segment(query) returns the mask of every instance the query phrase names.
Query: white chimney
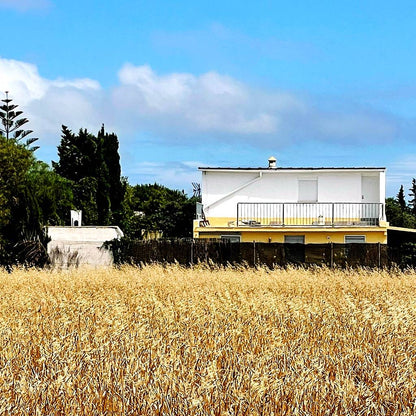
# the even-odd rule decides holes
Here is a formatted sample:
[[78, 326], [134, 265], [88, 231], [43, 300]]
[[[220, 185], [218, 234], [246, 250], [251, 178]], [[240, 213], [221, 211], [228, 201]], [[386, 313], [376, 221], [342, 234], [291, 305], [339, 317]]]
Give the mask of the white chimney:
[[271, 168], [275, 168], [277, 167], [276, 163], [277, 161], [275, 157], [271, 156], [268, 160], [268, 167]]
[[72, 210], [70, 211], [71, 219], [71, 226], [74, 227], [81, 227], [82, 215], [82, 211], [80, 210]]

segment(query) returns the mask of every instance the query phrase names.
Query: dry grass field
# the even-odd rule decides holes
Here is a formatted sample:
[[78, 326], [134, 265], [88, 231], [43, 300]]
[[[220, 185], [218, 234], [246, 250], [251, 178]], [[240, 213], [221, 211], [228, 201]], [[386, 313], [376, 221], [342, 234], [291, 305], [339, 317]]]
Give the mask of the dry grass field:
[[139, 269], [130, 267], [119, 270], [57, 272], [16, 270], [11, 274], [0, 271], [0, 415], [22, 415], [309, 415], [416, 415], [416, 272], [312, 270], [220, 269], [150, 266]]

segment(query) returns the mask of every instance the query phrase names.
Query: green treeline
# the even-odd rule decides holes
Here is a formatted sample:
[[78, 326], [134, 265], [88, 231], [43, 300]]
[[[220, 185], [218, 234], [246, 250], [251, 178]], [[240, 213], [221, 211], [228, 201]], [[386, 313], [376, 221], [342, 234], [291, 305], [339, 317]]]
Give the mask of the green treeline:
[[409, 189], [409, 199], [407, 203], [403, 184], [400, 188], [396, 198], [386, 198], [386, 216], [389, 223], [393, 226], [408, 228], [416, 228], [416, 179], [413, 177], [411, 186]]
[[77, 209], [83, 212], [83, 225], [118, 225], [128, 238], [142, 239], [149, 235], [168, 237], [190, 237], [192, 233], [192, 220], [194, 216], [196, 199], [187, 197], [183, 192], [169, 189], [161, 185], [129, 185], [127, 178], [121, 176], [121, 169], [117, 134], [105, 132], [104, 125], [95, 135], [82, 128], [76, 134], [63, 125], [61, 139], [58, 149], [58, 159], [51, 167], [36, 158], [35, 153], [37, 147], [31, 146], [37, 139], [29, 137], [32, 131], [21, 129], [29, 120], [21, 117], [22, 112], [17, 110], [7, 95], [0, 107], [0, 179], [0, 264], [11, 264], [28, 262], [39, 263], [45, 260], [46, 237], [43, 230], [47, 225], [70, 225], [70, 209]]

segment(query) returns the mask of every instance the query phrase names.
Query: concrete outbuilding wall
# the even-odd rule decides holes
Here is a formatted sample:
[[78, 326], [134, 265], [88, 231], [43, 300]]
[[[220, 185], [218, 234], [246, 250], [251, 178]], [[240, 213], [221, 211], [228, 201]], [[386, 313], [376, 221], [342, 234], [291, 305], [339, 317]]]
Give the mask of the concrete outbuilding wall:
[[65, 268], [87, 265], [93, 267], [110, 267], [113, 263], [112, 253], [108, 250], [102, 247], [103, 243], [110, 240], [122, 238], [123, 234], [119, 227], [115, 226], [102, 226], [64, 227], [52, 226], [47, 228], [47, 232], [51, 242], [48, 243], [48, 252], [53, 266]]

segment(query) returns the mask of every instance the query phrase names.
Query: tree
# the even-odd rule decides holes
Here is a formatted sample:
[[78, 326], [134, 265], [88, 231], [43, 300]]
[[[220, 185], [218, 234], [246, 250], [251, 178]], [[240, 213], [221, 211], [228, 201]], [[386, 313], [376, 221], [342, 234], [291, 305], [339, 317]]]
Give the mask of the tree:
[[171, 237], [175, 238], [188, 237], [192, 237], [192, 221], [194, 217], [196, 199], [187, 197], [183, 192], [177, 190], [173, 190], [158, 184], [144, 185], [128, 186], [126, 196], [129, 208], [126, 212], [131, 212], [130, 220], [125, 229], [125, 234], [131, 238], [142, 238], [144, 232], [162, 232], [163, 237]]
[[121, 177], [121, 169], [119, 151], [119, 144], [117, 136], [113, 133], [109, 134], [104, 132], [104, 126], [103, 124], [98, 136], [98, 140], [101, 145], [102, 156], [105, 166], [107, 175], [107, 182], [109, 186], [109, 190], [110, 204], [113, 217], [117, 222], [120, 222], [123, 215], [122, 205], [126, 188], [125, 184]]
[[401, 185], [400, 189], [397, 195], [397, 200], [402, 211], [405, 212], [406, 210], [407, 205], [406, 204], [405, 195], [403, 185]]
[[0, 249], [0, 263], [9, 264], [28, 259], [24, 248], [36, 246], [44, 255], [44, 249], [41, 243], [43, 237], [40, 208], [36, 197], [28, 179], [28, 173], [35, 162], [34, 153], [12, 140], [0, 136]]
[[391, 198], [387, 198], [385, 208], [386, 206], [386, 215], [387, 219], [392, 226], [402, 227], [409, 228], [416, 228], [416, 218], [407, 211], [403, 211], [397, 199]]
[[38, 138], [27, 138], [24, 144], [21, 143], [21, 140], [30, 135], [34, 131], [30, 130], [23, 130], [21, 127], [30, 121], [26, 118], [17, 118], [24, 113], [21, 111], [15, 111], [18, 106], [19, 105], [11, 104], [13, 100], [8, 97], [8, 91], [5, 91], [6, 99], [1, 100], [4, 104], [0, 106], [0, 117], [3, 127], [4, 128], [0, 128], [0, 134], [4, 135], [7, 140], [13, 140], [17, 144], [22, 145], [33, 152], [39, 148], [38, 146], [29, 147], [31, 144], [38, 140]]
[[56, 173], [74, 182], [74, 203], [78, 209], [82, 209], [85, 224], [107, 225], [113, 222], [120, 223], [122, 216], [121, 211], [125, 188], [122, 183], [121, 176], [120, 158], [118, 152], [118, 139], [114, 133], [106, 133], [103, 125], [97, 136], [92, 135], [85, 129], [80, 129], [77, 135], [71, 132], [66, 126], [62, 126], [62, 138], [58, 150], [59, 161], [52, 163]]
[[414, 177], [412, 180], [412, 184], [410, 189], [409, 197], [410, 197], [409, 201], [409, 205], [411, 210], [411, 212], [415, 217], [416, 215], [416, 180]]
[[70, 220], [69, 212], [73, 207], [73, 182], [62, 177], [52, 170], [46, 163], [39, 161], [35, 161], [30, 168], [28, 172], [28, 183], [33, 192], [36, 197], [40, 210], [42, 225], [62, 225], [69, 224]]

